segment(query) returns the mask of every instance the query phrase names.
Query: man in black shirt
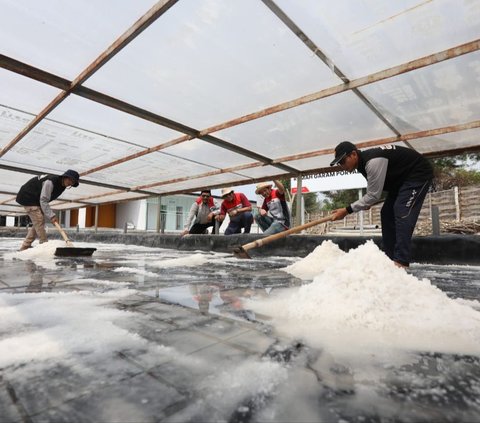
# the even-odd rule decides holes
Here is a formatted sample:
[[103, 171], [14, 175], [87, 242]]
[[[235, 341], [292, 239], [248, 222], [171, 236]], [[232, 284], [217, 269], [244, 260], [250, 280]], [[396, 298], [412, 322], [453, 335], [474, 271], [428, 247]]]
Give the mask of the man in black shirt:
[[341, 220], [348, 214], [362, 210], [366, 210], [379, 201], [383, 191], [388, 191], [387, 196], [381, 211], [382, 237], [384, 252], [400, 267], [408, 267], [411, 259], [411, 240], [418, 217], [433, 177], [433, 170], [429, 162], [419, 153], [411, 149], [394, 145], [383, 146], [362, 151], [358, 150], [354, 144], [344, 141], [335, 147], [335, 159], [331, 162], [331, 166], [339, 165], [343, 169], [351, 172], [357, 169], [367, 180], [367, 192], [362, 198], [346, 207], [333, 211], [333, 220]]
[[76, 187], [79, 185], [79, 174], [73, 170], [67, 170], [62, 176], [48, 175], [42, 175], [32, 178], [23, 185], [17, 195], [16, 199], [17, 203], [23, 205], [25, 210], [32, 221], [32, 227], [29, 228], [27, 235], [20, 249], [20, 252], [29, 248], [38, 235], [39, 242], [43, 243], [47, 241], [47, 237], [44, 225], [45, 216], [53, 223], [58, 222], [55, 213], [50, 209], [49, 202], [57, 198], [63, 193], [65, 189], [71, 186]]

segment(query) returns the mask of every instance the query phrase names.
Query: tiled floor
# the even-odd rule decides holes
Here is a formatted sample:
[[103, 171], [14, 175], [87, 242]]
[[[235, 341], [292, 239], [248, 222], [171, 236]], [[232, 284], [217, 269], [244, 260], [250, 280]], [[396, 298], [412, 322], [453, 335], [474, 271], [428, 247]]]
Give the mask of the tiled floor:
[[[480, 361], [478, 357], [438, 354], [417, 353], [415, 364], [397, 366], [393, 364], [384, 370], [381, 382], [375, 385], [325, 351], [316, 349], [297, 340], [279, 338], [265, 316], [259, 316], [241, 305], [245, 297], [267, 297], [273, 292], [303, 282], [278, 269], [295, 260], [277, 257], [241, 261], [224, 254], [210, 255], [197, 266], [157, 267], [157, 261], [188, 257], [191, 253], [148, 248], [102, 244], [91, 259], [5, 260], [3, 256], [18, 248], [19, 239], [0, 239], [0, 352], [8, 353], [0, 362], [0, 422], [124, 422], [297, 421], [358, 422], [381, 421], [480, 421]], [[431, 266], [414, 266], [410, 272], [421, 277], [427, 277], [451, 296], [474, 300], [480, 299], [478, 268]]]

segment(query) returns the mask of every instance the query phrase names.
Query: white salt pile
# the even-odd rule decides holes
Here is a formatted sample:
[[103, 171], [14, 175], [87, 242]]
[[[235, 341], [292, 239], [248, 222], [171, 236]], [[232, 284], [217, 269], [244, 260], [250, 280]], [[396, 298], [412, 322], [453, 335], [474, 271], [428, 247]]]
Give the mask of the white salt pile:
[[294, 267], [297, 275], [308, 275], [316, 257], [323, 264], [311, 284], [285, 290], [277, 296], [266, 300], [252, 300], [248, 304], [254, 311], [271, 316], [275, 327], [280, 333], [297, 339], [302, 337], [309, 345], [323, 347], [328, 346], [338, 354], [364, 349], [375, 352], [382, 348], [397, 348], [408, 350], [473, 354], [480, 354], [480, 313], [467, 304], [453, 300], [426, 279], [420, 280], [396, 266], [371, 241], [345, 254], [332, 254], [332, 246], [326, 242], [304, 261], [297, 262]]
[[345, 254], [338, 246], [329, 240], [323, 242], [321, 245], [317, 246], [315, 250], [303, 259], [286, 267], [281, 269], [303, 280], [311, 280], [334, 261]]
[[[49, 259], [53, 257], [56, 249], [59, 247], [67, 247], [65, 241], [57, 240], [52, 240], [41, 244], [35, 243], [33, 248], [28, 249], [23, 251], [18, 251], [4, 254], [4, 258], [9, 260], [12, 259], [30, 260], [39, 259]], [[20, 241], [19, 246], [20, 248], [21, 243]]]
[[[16, 259], [23, 260], [30, 260], [36, 264], [48, 269], [56, 269], [55, 258], [54, 253], [58, 247], [67, 247], [65, 241], [59, 240], [51, 240], [40, 245], [37, 241], [32, 248], [22, 251], [18, 251], [4, 254], [4, 260], [11, 260]], [[21, 243], [19, 245], [20, 248]]]

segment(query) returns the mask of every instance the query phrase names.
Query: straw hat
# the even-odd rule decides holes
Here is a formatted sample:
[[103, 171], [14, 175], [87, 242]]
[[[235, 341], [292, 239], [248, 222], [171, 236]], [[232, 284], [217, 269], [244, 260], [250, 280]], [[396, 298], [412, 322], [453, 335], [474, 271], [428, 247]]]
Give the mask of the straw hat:
[[222, 188], [221, 193], [221, 197], [225, 197], [228, 194], [232, 193], [235, 190], [231, 187], [225, 187], [227, 188]]
[[258, 195], [263, 189], [267, 188], [271, 188], [272, 186], [272, 184], [267, 182], [264, 182], [257, 184], [255, 193]]

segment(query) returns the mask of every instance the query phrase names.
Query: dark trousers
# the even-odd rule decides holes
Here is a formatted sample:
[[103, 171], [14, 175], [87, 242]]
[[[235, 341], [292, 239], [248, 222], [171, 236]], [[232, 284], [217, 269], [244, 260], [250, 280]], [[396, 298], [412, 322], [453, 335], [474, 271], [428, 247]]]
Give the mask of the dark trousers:
[[406, 181], [398, 191], [389, 193], [381, 210], [382, 238], [384, 251], [389, 258], [402, 264], [408, 266], [411, 260], [411, 240], [418, 217], [430, 185], [431, 181], [421, 182]]
[[215, 230], [216, 226], [215, 225], [216, 221], [213, 217], [208, 223], [204, 224], [196, 223], [190, 228], [189, 233], [190, 234], [202, 234], [206, 231], [208, 227], [213, 227], [212, 232], [212, 234], [218, 234], [222, 222], [218, 222], [218, 228], [219, 229]]
[[232, 218], [231, 219], [229, 224], [225, 231], [225, 235], [229, 235], [241, 233], [241, 229], [244, 228], [244, 233], [250, 233], [251, 226], [253, 222], [253, 216], [251, 212], [244, 212], [239, 215]]

